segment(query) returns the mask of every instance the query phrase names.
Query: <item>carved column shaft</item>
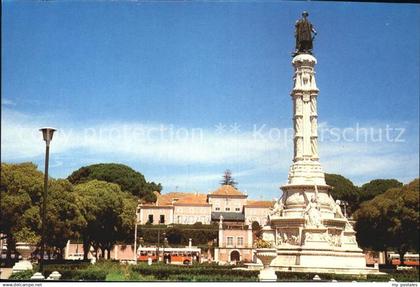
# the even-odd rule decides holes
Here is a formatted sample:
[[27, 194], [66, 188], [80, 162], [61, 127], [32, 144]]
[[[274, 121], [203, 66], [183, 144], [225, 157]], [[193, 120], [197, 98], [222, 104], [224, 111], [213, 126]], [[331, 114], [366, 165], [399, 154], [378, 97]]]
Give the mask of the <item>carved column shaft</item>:
[[295, 68], [294, 83], [292, 94], [294, 111], [293, 109], [294, 133], [294, 162], [307, 159], [314, 160], [318, 160], [317, 123], [317, 102], [316, 100], [318, 92], [315, 81], [314, 70], [315, 61], [297, 61], [293, 63]]

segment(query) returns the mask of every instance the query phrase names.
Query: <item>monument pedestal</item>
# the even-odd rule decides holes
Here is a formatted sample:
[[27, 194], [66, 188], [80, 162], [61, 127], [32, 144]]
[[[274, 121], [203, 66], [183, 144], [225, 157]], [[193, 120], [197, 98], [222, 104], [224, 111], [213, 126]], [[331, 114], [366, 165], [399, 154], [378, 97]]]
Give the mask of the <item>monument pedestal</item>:
[[[374, 268], [367, 268], [364, 254], [357, 244], [354, 230], [349, 221], [343, 214], [340, 207], [330, 194], [331, 187], [326, 184], [323, 170], [319, 161], [317, 136], [317, 99], [319, 90], [316, 85], [314, 67], [317, 61], [313, 55], [299, 51], [292, 61], [295, 70], [294, 79], [294, 85], [291, 95], [293, 103], [294, 145], [294, 153], [293, 162], [290, 168], [287, 184], [281, 187], [283, 194], [281, 199], [276, 203], [272, 212], [269, 217], [269, 223], [262, 230], [262, 238], [276, 247], [276, 255], [269, 266], [279, 271], [354, 274], [378, 274], [378, 270]], [[272, 270], [267, 269], [263, 274], [272, 274]]]
[[326, 239], [328, 232], [327, 234], [328, 229], [324, 227], [320, 228], [303, 228], [302, 230], [303, 242], [303, 246], [316, 249], [327, 249], [331, 248], [329, 243]]

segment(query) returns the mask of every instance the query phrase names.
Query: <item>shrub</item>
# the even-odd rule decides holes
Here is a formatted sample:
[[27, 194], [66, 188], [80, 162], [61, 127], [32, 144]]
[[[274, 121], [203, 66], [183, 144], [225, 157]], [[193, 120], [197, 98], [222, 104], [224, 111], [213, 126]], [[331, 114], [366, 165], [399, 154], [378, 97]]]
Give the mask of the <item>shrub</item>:
[[238, 281], [236, 282], [251, 281], [257, 281], [258, 277], [249, 277], [235, 276], [213, 275], [198, 275], [184, 274], [181, 274], [177, 275], [172, 275], [167, 278], [167, 280], [172, 281], [177, 281], [198, 282], [207, 282], [218, 281], [231, 282]]
[[50, 265], [46, 266], [45, 270], [45, 274], [49, 274], [54, 271], [58, 271], [62, 275], [61, 280], [70, 280], [77, 281], [81, 280], [86, 281], [105, 281], [107, 274], [114, 270], [110, 267], [116, 265], [113, 263], [109, 264], [87, 265], [88, 264], [80, 265]]
[[[234, 280], [239, 277], [240, 281], [255, 281], [259, 271], [238, 270], [234, 270], [229, 266], [218, 266], [216, 267], [209, 264], [205, 265], [181, 266], [167, 265], [157, 264], [150, 266], [143, 264], [139, 264], [139, 265], [131, 267], [132, 272], [137, 272], [143, 275], [151, 275], [158, 280], [168, 280], [191, 281], [195, 281], [199, 280], [204, 281], [224, 281], [228, 278]], [[206, 276], [206, 280], [202, 279]]]
[[106, 275], [105, 281], [124, 281], [125, 279], [125, 275], [120, 272], [111, 272]]
[[105, 280], [108, 273], [107, 271], [103, 270], [92, 270], [86, 269], [88, 270], [80, 270], [76, 271], [74, 280], [91, 281], [103, 281]]
[[419, 272], [417, 269], [412, 269], [414, 270], [396, 270], [388, 273], [388, 275], [387, 275], [389, 279], [387, 281], [391, 278], [393, 278], [398, 282], [418, 282], [420, 281], [420, 277]]
[[13, 273], [9, 278], [11, 280], [29, 280], [33, 275], [35, 273], [31, 270], [20, 271], [22, 272]]
[[378, 282], [388, 282], [392, 277], [398, 282], [419, 282], [419, 277], [418, 270], [411, 270], [399, 271], [393, 270], [395, 271], [387, 271], [388, 274], [382, 275], [371, 274], [365, 275], [340, 274], [322, 273], [310, 273], [288, 272], [276, 272], [277, 277], [277, 281], [312, 281], [314, 276], [318, 274], [322, 280], [335, 280], [343, 282], [357, 281]]
[[271, 248], [272, 246], [272, 244], [271, 243], [264, 240], [260, 238], [256, 240], [255, 244], [257, 248]]
[[283, 272], [279, 271], [277, 272], [276, 273], [277, 277], [277, 281], [312, 281], [315, 275], [320, 275], [318, 276], [322, 279], [320, 280], [326, 280], [331, 281], [329, 280], [346, 281], [350, 282], [353, 281], [362, 281], [366, 279], [365, 275], [340, 274], [326, 273], [312, 273], [290, 272]]

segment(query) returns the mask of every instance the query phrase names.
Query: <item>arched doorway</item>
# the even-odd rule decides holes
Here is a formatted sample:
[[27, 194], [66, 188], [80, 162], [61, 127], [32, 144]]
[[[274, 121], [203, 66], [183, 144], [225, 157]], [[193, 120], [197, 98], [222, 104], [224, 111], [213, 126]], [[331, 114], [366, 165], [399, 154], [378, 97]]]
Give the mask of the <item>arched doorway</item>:
[[230, 261], [232, 262], [236, 262], [240, 261], [240, 255], [239, 251], [235, 250], [233, 250], [230, 254]]

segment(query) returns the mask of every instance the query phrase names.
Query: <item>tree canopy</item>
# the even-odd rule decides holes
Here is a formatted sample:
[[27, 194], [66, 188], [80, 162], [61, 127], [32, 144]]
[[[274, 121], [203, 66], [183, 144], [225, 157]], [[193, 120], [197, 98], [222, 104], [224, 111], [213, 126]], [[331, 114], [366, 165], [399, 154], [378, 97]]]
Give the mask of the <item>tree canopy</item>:
[[333, 187], [331, 194], [336, 201], [337, 199], [347, 201], [349, 205], [348, 204], [349, 209], [348, 211], [350, 214], [356, 210], [358, 206], [359, 198], [359, 194], [358, 187], [353, 184], [350, 180], [346, 178], [341, 175], [335, 174], [331, 174], [325, 173], [325, 179], [327, 184]]
[[86, 224], [86, 222], [81, 213], [76, 203], [76, 196], [72, 185], [68, 180], [62, 179], [55, 180], [51, 179], [49, 183], [48, 196], [46, 214], [46, 241], [50, 247], [54, 247], [57, 254], [61, 259], [64, 254], [63, 252], [68, 239], [78, 237], [80, 232]]
[[[37, 166], [32, 163], [11, 164], [1, 163], [1, 185], [0, 189], [1, 195], [0, 212], [1, 216], [0, 227], [0, 232], [6, 235], [8, 245], [7, 255], [9, 262], [11, 252], [15, 247], [15, 243], [19, 241], [28, 242], [34, 244], [40, 244], [41, 230], [40, 205], [42, 205], [43, 179], [43, 173], [37, 170]], [[72, 184], [66, 180], [59, 180], [49, 179], [49, 186], [47, 203], [46, 226], [46, 236], [47, 250], [54, 252], [58, 251], [58, 255], [62, 255], [62, 251], [69, 238], [76, 235], [80, 225], [83, 225], [83, 219], [75, 202]]]
[[360, 201], [364, 201], [372, 199], [376, 196], [383, 193], [392, 188], [398, 188], [402, 186], [403, 184], [397, 180], [395, 179], [376, 179], [369, 182], [370, 183], [363, 184], [360, 188]]
[[40, 198], [43, 188], [43, 174], [37, 170], [37, 166], [31, 163], [11, 164], [1, 163], [0, 208], [0, 214], [1, 218], [0, 225], [0, 232], [6, 236], [8, 244], [7, 247], [7, 261], [11, 261], [11, 253], [15, 248], [16, 242], [24, 239], [38, 243], [40, 238], [38, 230], [40, 226], [39, 205]]
[[102, 163], [100, 164], [95, 164], [83, 167], [73, 172], [68, 178], [71, 183], [76, 184], [84, 183], [95, 179], [100, 181], [104, 181], [117, 184], [119, 185], [122, 191], [128, 192], [148, 202], [155, 202], [156, 198], [154, 191], [160, 192], [162, 188], [161, 185], [153, 182], [147, 182], [142, 174], [123, 164], [107, 163]]
[[118, 240], [122, 240], [131, 233], [135, 218], [135, 211], [137, 204], [136, 198], [128, 193], [122, 192], [118, 184], [95, 180], [79, 184], [74, 187], [77, 198], [77, 203], [86, 222], [86, 226], [81, 231], [84, 245], [85, 257], [87, 257], [87, 252], [91, 244], [97, 250], [98, 248], [102, 250], [102, 256], [107, 249], [109, 257], [110, 250]]
[[361, 246], [367, 248], [380, 251], [386, 251], [390, 249], [397, 250], [400, 255], [401, 260], [403, 261], [403, 256], [407, 251], [412, 250], [419, 252], [419, 243], [418, 245], [419, 236], [418, 232], [419, 228], [419, 178], [410, 183], [399, 188], [392, 188], [368, 201], [362, 203], [359, 210], [355, 212], [354, 217], [356, 221], [355, 229], [356, 227], [358, 241]]

